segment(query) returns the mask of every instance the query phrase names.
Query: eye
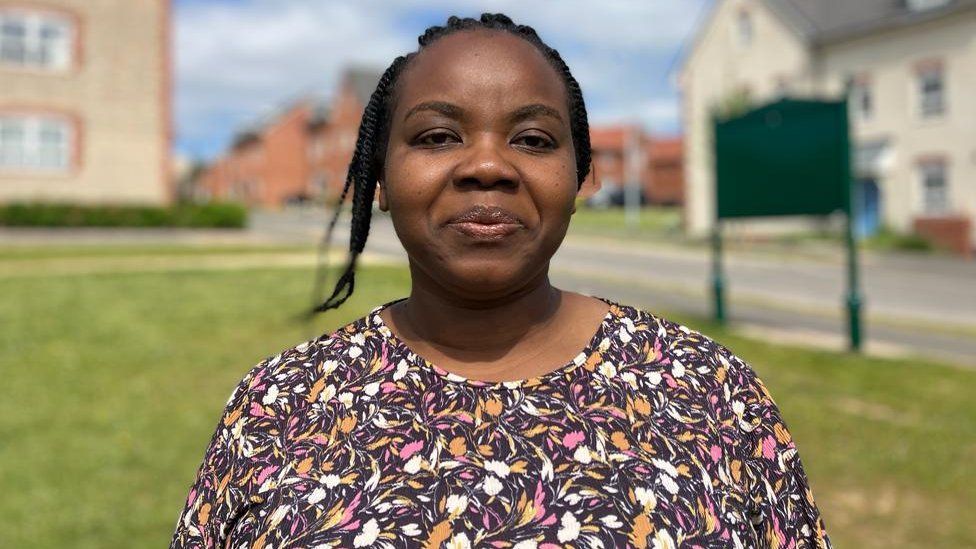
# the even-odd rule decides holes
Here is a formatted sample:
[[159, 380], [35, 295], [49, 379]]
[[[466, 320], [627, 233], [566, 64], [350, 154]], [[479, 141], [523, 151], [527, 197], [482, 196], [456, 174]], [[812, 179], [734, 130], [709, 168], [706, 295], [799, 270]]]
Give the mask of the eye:
[[416, 144], [429, 147], [437, 147], [447, 145], [456, 142], [460, 142], [460, 140], [454, 133], [442, 130], [440, 131], [433, 131], [425, 133], [419, 136], [415, 141]]
[[518, 143], [530, 149], [541, 150], [553, 149], [556, 148], [556, 143], [546, 135], [537, 133], [524, 133], [516, 137], [513, 141], [514, 143]]

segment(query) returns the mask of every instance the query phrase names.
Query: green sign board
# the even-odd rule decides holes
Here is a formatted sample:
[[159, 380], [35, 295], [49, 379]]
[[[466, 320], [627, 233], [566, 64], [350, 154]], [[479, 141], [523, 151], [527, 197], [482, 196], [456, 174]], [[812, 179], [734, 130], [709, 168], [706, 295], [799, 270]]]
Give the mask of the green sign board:
[[846, 102], [842, 101], [815, 101], [784, 99], [757, 109], [737, 118], [715, 122], [715, 148], [717, 215], [719, 219], [764, 216], [805, 215], [825, 215], [840, 210], [849, 213], [850, 156]]

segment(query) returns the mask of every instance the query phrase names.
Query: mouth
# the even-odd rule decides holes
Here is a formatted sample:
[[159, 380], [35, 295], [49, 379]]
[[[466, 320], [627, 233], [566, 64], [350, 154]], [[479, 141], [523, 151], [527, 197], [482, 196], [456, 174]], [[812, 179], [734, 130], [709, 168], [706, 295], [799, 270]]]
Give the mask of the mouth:
[[515, 233], [524, 227], [520, 219], [512, 212], [498, 206], [491, 206], [479, 204], [460, 213], [447, 222], [447, 226], [472, 239], [489, 241], [502, 239]]

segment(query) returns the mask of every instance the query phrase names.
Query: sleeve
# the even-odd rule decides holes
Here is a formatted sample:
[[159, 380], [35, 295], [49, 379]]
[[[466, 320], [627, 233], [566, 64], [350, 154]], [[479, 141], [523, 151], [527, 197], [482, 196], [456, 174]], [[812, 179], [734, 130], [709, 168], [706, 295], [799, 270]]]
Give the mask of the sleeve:
[[738, 436], [734, 438], [732, 453], [741, 464], [740, 485], [747, 495], [750, 507], [749, 516], [760, 547], [805, 549], [809, 548], [828, 549], [832, 547], [795, 445], [778, 408], [764, 384], [751, 367], [723, 347], [719, 353], [728, 369], [728, 396], [732, 419], [737, 425]]
[[226, 544], [226, 539], [237, 518], [241, 516], [246, 508], [250, 497], [251, 457], [253, 450], [247, 436], [248, 423], [251, 419], [250, 409], [252, 388], [259, 383], [266, 360], [248, 372], [232, 392], [213, 434], [177, 522], [170, 549], [195, 548], [223, 548]]

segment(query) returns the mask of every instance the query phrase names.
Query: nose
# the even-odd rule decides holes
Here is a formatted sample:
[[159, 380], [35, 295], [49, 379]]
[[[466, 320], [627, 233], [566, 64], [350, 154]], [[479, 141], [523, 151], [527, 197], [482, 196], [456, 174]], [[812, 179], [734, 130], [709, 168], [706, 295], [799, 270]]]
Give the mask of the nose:
[[489, 136], [482, 136], [471, 141], [462, 153], [463, 157], [457, 166], [455, 173], [455, 183], [462, 186], [472, 185], [482, 188], [491, 188], [499, 185], [508, 188], [515, 188], [519, 182], [519, 174], [515, 167], [507, 157], [507, 144]]

